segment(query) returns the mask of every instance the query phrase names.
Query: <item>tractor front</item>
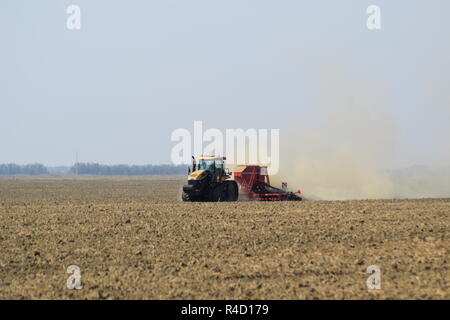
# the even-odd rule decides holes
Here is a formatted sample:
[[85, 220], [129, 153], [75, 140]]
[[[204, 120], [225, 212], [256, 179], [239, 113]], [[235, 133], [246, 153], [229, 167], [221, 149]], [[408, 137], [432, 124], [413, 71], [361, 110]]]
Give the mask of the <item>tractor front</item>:
[[189, 167], [188, 184], [183, 186], [182, 195], [182, 201], [210, 201], [214, 202], [221, 201], [236, 201], [238, 198], [238, 188], [237, 183], [233, 180], [231, 180], [231, 175], [225, 170], [224, 161], [227, 159], [225, 157], [203, 156], [196, 158], [192, 157], [192, 169]]

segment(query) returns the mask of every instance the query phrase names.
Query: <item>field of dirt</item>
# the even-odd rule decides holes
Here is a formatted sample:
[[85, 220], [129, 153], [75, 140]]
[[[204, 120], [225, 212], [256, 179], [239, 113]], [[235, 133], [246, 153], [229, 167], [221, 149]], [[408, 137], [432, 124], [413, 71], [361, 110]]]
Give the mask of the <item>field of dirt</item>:
[[[449, 249], [450, 199], [279, 202], [183, 203], [178, 200], [183, 177], [150, 177], [122, 178], [2, 177], [0, 184], [0, 299], [261, 299], [450, 299]], [[69, 276], [66, 272], [68, 265], [80, 266], [82, 289], [68, 290], [65, 284]], [[372, 264], [381, 268], [381, 290], [368, 290], [366, 270]]]

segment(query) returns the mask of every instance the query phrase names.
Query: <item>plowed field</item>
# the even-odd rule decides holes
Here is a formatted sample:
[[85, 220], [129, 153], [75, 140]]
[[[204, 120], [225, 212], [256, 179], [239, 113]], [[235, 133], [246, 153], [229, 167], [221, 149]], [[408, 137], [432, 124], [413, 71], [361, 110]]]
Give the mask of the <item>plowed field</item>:
[[[271, 202], [183, 203], [178, 200], [183, 177], [164, 177], [110, 178], [88, 177], [65, 179], [58, 177], [34, 178], [0, 177], [0, 299], [27, 299], [263, 299], [384, 299], [389, 298], [450, 299], [449, 247], [450, 199]], [[70, 264], [80, 266], [82, 289], [67, 290], [66, 281], [70, 275], [65, 272]], [[368, 290], [366, 281], [369, 276], [366, 271], [371, 264], [381, 268], [381, 290]]]

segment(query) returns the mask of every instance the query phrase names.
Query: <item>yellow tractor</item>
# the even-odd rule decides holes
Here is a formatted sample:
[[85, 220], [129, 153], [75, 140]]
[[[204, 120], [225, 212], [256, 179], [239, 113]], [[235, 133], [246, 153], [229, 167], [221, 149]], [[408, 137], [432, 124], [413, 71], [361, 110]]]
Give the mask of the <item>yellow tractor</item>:
[[192, 169], [189, 167], [188, 184], [183, 186], [182, 195], [182, 201], [209, 201], [213, 202], [230, 201], [237, 201], [239, 194], [237, 182], [231, 179], [231, 174], [224, 166], [225, 157], [203, 156], [196, 158], [192, 157]]

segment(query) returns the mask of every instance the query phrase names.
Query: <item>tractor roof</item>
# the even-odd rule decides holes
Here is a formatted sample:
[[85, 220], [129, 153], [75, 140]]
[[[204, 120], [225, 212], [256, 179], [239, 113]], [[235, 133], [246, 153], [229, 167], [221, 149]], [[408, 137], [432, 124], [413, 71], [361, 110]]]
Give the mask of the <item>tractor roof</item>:
[[199, 156], [201, 157], [197, 157], [196, 159], [201, 160], [225, 160], [225, 157], [217, 156]]

